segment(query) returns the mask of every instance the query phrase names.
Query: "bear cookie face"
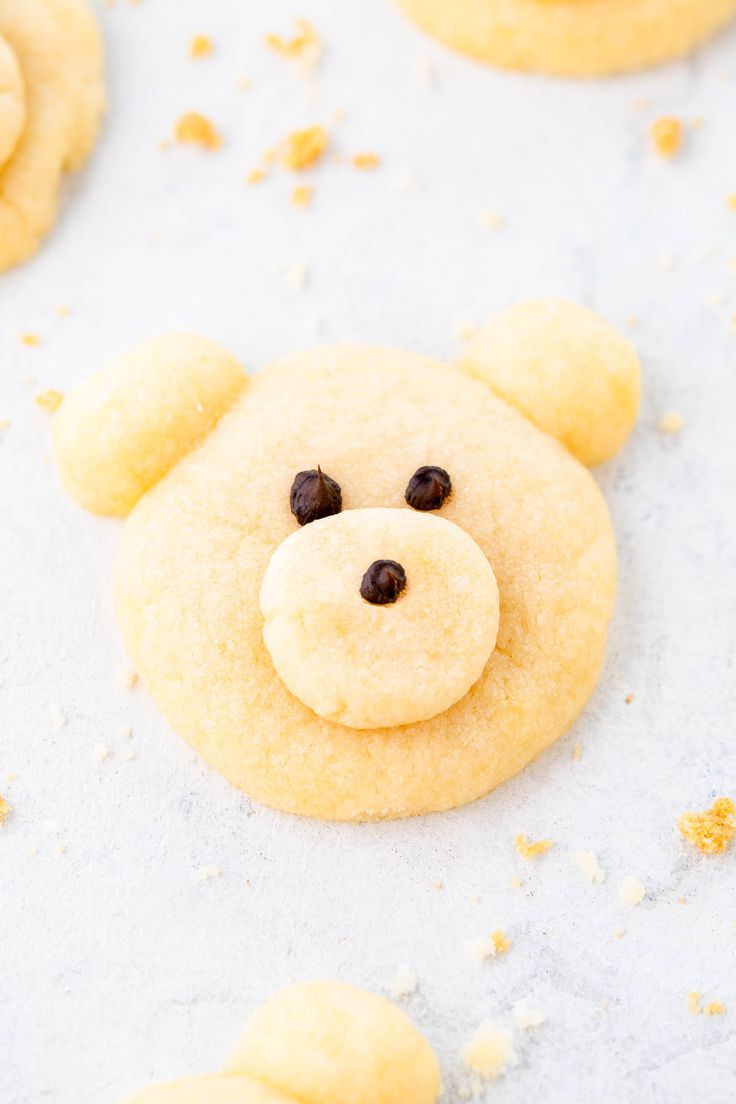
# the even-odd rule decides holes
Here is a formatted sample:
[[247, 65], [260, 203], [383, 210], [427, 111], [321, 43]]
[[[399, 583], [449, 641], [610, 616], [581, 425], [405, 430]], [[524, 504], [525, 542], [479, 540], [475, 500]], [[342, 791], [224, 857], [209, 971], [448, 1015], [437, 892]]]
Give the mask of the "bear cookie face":
[[639, 400], [639, 361], [629, 342], [593, 313], [568, 302], [542, 300], [518, 305], [489, 322], [458, 365], [388, 348], [334, 347], [299, 352], [248, 379], [230, 354], [201, 338], [170, 334], [140, 347], [69, 395], [54, 418], [54, 447], [63, 483], [78, 502], [99, 513], [127, 515], [116, 573], [116, 612], [133, 664], [173, 727], [234, 784], [269, 806], [329, 819], [366, 820], [444, 810], [475, 799], [510, 777], [567, 730], [584, 707], [598, 679], [615, 592], [615, 548], [606, 504], [585, 466], [613, 456], [633, 425]]
[[480, 61], [503, 68], [571, 77], [594, 77], [658, 64], [687, 54], [723, 26], [736, 14], [736, 0], [544, 0], [398, 0], [399, 5], [420, 27], [449, 46]]

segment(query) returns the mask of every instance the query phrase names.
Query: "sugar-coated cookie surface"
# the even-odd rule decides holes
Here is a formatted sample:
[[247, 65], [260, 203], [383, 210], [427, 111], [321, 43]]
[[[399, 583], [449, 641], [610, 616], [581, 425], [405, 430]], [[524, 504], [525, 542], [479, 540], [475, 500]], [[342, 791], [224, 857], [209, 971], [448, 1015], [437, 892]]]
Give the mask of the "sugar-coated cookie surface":
[[295, 986], [278, 993], [256, 1010], [231, 1053], [224, 1074], [194, 1077], [167, 1084], [153, 1085], [127, 1104], [434, 1104], [440, 1088], [439, 1064], [430, 1046], [402, 1011], [382, 997], [342, 984], [322, 982]]
[[36, 249], [55, 219], [62, 174], [80, 167], [94, 145], [105, 103], [102, 70], [103, 64], [101, 39], [89, 0], [0, 0], [0, 272], [28, 258]]
[[652, 65], [684, 55], [729, 21], [736, 11], [736, 0], [398, 0], [399, 6], [425, 30], [453, 48], [482, 61], [504, 68], [568, 76], [596, 76]]

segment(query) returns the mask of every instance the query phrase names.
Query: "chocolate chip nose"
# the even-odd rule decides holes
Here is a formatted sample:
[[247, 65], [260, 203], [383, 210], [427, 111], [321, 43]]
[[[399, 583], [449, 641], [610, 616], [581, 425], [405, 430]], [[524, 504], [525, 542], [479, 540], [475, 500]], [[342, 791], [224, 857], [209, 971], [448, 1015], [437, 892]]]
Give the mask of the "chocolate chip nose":
[[394, 603], [406, 587], [407, 579], [405, 571], [400, 563], [390, 560], [377, 560], [372, 563], [363, 577], [360, 589], [361, 596], [369, 603], [379, 605], [385, 605]]
[[341, 486], [318, 466], [316, 470], [308, 470], [297, 473], [292, 485], [290, 496], [291, 510], [301, 527], [314, 521], [340, 513], [342, 508]]

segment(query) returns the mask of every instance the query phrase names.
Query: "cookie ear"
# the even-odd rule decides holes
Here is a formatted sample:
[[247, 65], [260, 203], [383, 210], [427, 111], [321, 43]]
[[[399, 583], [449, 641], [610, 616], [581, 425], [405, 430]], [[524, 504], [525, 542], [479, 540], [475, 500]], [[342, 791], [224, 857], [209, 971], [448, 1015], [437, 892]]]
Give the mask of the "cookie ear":
[[235, 358], [217, 344], [195, 335], [167, 334], [140, 345], [78, 387], [65, 400], [53, 419], [53, 446], [61, 480], [69, 494], [84, 507], [97, 514], [125, 516], [143, 494], [204, 439], [244, 388], [248, 377]]
[[460, 364], [466, 371], [487, 383], [491, 389], [529, 418], [537, 427], [558, 439], [583, 463], [591, 467], [610, 458], [619, 450], [635, 422], [640, 396], [640, 362], [636, 351], [629, 341], [599, 315], [575, 303], [553, 298], [521, 302], [490, 320], [471, 343]]

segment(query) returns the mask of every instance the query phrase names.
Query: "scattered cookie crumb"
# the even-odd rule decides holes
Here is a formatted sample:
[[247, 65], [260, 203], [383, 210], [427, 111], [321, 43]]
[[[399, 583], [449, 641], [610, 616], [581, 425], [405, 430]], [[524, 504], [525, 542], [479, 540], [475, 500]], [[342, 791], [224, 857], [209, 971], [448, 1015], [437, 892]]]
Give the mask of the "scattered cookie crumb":
[[242, 76], [236, 80], [236, 86], [239, 90], [244, 91], [250, 91], [253, 87], [252, 79]]
[[261, 168], [255, 168], [246, 176], [246, 183], [250, 185], [254, 185], [262, 182], [266, 177], [265, 171]]
[[523, 998], [515, 1003], [512, 1008], [512, 1017], [517, 1027], [524, 1030], [539, 1026], [546, 1022], [546, 1013], [542, 1006], [537, 1002], [527, 998]]
[[310, 168], [320, 160], [329, 145], [329, 137], [326, 129], [318, 124], [306, 129], [292, 132], [284, 143], [282, 155], [282, 162], [287, 169], [298, 172]]
[[321, 41], [313, 26], [306, 19], [296, 19], [296, 33], [290, 38], [286, 38], [274, 33], [267, 34], [265, 38], [266, 45], [276, 53], [289, 59], [301, 58], [307, 53], [321, 51]]
[[700, 1002], [701, 994], [697, 991], [691, 991], [688, 995], [687, 1002], [690, 1013], [694, 1015], [701, 1015], [703, 1010]]
[[574, 762], [578, 762], [581, 760], [583, 753], [583, 745], [579, 742], [574, 745], [572, 757]]
[[723, 852], [736, 833], [736, 807], [731, 799], [722, 797], [715, 800], [711, 808], [702, 813], [686, 812], [678, 819], [678, 826], [683, 837], [704, 853], [711, 854]]
[[726, 1008], [723, 1002], [717, 1000], [711, 1002], [704, 1006], [703, 1011], [705, 1015], [709, 1016], [718, 1015], [722, 1015], [726, 1013]]
[[441, 881], [436, 881], [431, 888], [436, 891], [440, 891], [444, 889], [444, 883]]
[[524, 834], [518, 834], [515, 839], [515, 843], [516, 849], [523, 860], [527, 861], [549, 850], [553, 845], [552, 841], [548, 839], [541, 840], [531, 843]]
[[372, 152], [364, 152], [353, 155], [351, 162], [352, 166], [357, 169], [363, 171], [376, 169], [380, 166], [381, 160], [379, 156]]
[[478, 224], [484, 229], [494, 231], [500, 229], [504, 224], [504, 218], [497, 210], [486, 210], [480, 212], [478, 216]]
[[495, 929], [491, 934], [495, 955], [499, 956], [507, 954], [510, 949], [510, 942], [504, 932], [500, 929]]
[[130, 669], [126, 668], [120, 668], [117, 675], [117, 680], [120, 686], [125, 689], [130, 689], [134, 688], [138, 681], [138, 675]]
[[501, 929], [496, 929], [488, 936], [480, 937], [470, 942], [468, 948], [473, 958], [480, 962], [507, 954], [510, 948], [510, 942]]
[[291, 197], [291, 204], [299, 208], [305, 209], [311, 206], [313, 199], [313, 187], [301, 185], [294, 188]]
[[682, 429], [684, 425], [684, 419], [677, 411], [670, 411], [661, 416], [657, 424], [658, 431], [667, 435], [673, 435], [679, 433]]
[[643, 884], [639, 880], [632, 876], [628, 876], [622, 883], [620, 889], [620, 897], [623, 903], [631, 907], [635, 907], [643, 901], [646, 895], [646, 890]]
[[416, 991], [418, 983], [416, 974], [405, 965], [400, 965], [389, 987], [390, 994], [397, 1000], [404, 999], [410, 996]]
[[12, 808], [8, 801], [0, 795], [0, 828], [3, 825], [11, 814]]
[[518, 1057], [514, 1048], [512, 1031], [502, 1028], [487, 1020], [480, 1024], [472, 1038], [463, 1049], [463, 1056], [467, 1067], [485, 1079], [495, 1079], [505, 1073], [507, 1069], [518, 1064]]
[[6, 418], [0, 418], [0, 432], [7, 430], [11, 424], [10, 419]]
[[183, 144], [194, 144], [211, 151], [217, 150], [222, 144], [222, 139], [212, 122], [203, 115], [196, 112], [188, 112], [181, 117], [176, 125], [174, 137], [177, 142]]
[[18, 336], [19, 340], [24, 346], [34, 348], [40, 346], [41, 342], [39, 335], [32, 333], [20, 333]]
[[212, 55], [214, 51], [214, 46], [210, 37], [205, 34], [197, 34], [191, 39], [189, 50], [190, 57], [193, 59], [200, 59]]
[[681, 121], [674, 117], [665, 116], [656, 120], [650, 127], [650, 136], [655, 151], [661, 158], [672, 158], [680, 149], [683, 142], [683, 127]]
[[99, 764], [104, 762], [110, 757], [110, 750], [105, 744], [99, 744], [94, 747], [93, 755], [94, 761]]
[[736, 210], [736, 193], [731, 193], [727, 198], [727, 204], [731, 209]]
[[682, 896], [681, 896], [677, 898], [677, 903], [681, 905], [686, 905], [687, 901], [686, 897]]
[[202, 883], [203, 883], [218, 879], [222, 875], [222, 871], [217, 866], [210, 864], [206, 864], [201, 866], [200, 866], [197, 872], [197, 880]]
[[57, 855], [62, 856], [66, 853], [67, 847], [66, 843], [62, 842], [58, 842], [55, 849]]
[[577, 851], [572, 857], [574, 862], [579, 868], [587, 879], [592, 883], [602, 883], [605, 878], [605, 874], [598, 861], [596, 854], [591, 851]]
[[68, 317], [71, 313], [71, 307], [67, 304], [60, 304], [57, 308], [56, 312], [59, 317], [64, 318]]
[[54, 389], [48, 389], [35, 396], [35, 402], [40, 408], [49, 413], [53, 413], [58, 410], [62, 404], [64, 397], [62, 393]]
[[687, 1002], [690, 1013], [694, 1015], [705, 1015], [710, 1016], [726, 1014], [726, 1008], [723, 1002], [719, 1000], [712, 1001], [705, 1005], [702, 1004], [702, 994], [697, 991], [691, 991], [688, 995]]
[[624, 936], [625, 932], [624, 928], [617, 928], [614, 933], [614, 937], [619, 940]]
[[522, 887], [523, 883], [522, 879], [518, 877], [513, 877], [509, 884], [509, 888], [514, 889], [518, 889]]

